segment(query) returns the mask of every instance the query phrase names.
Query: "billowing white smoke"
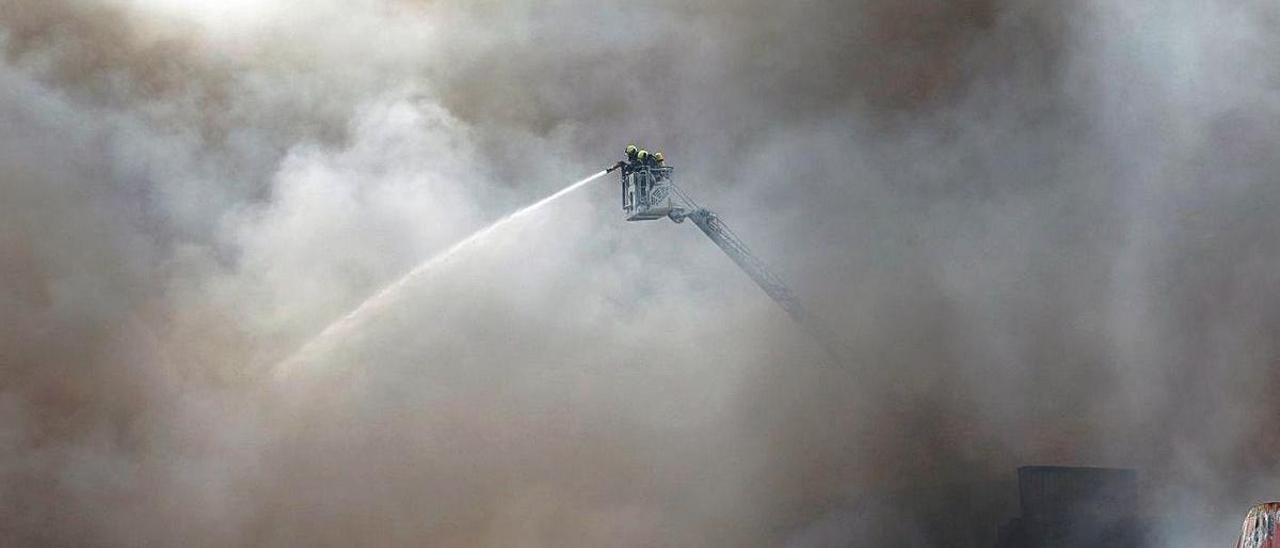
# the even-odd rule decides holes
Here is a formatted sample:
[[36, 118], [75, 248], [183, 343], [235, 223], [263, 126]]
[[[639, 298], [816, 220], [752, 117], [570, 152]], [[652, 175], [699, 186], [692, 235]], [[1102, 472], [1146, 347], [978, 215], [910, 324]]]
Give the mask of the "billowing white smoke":
[[[1012, 512], [1011, 468], [1028, 462], [1139, 467], [1160, 543], [1177, 546], [1228, 542], [1249, 504], [1276, 496], [1274, 366], [1277, 172], [1276, 8], [1264, 2], [1077, 4], [985, 0], [687, 6], [683, 1], [628, 4], [400, 0], [231, 2], [163, 0], [13, 0], [0, 5], [0, 501], [0, 544], [181, 545], [990, 545], [995, 525]], [[265, 383], [270, 367], [385, 284], [479, 227], [608, 164], [628, 141], [665, 149], [683, 186], [722, 214], [858, 352], [844, 371], [818, 368], [822, 353], [690, 226], [621, 223], [613, 184], [586, 187], [414, 283], [407, 296], [323, 354], [292, 384]]]

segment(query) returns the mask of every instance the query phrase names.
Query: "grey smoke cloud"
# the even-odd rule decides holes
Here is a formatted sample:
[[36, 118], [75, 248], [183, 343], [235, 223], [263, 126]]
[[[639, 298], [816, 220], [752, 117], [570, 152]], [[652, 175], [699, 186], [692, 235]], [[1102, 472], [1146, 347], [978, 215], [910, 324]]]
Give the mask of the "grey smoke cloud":
[[[1245, 508], [1277, 490], [1271, 384], [1275, 379], [1276, 163], [1276, 9], [1262, 2], [1086, 3], [963, 1], [738, 3], [725, 5], [414, 1], [227, 2], [215, 9], [173, 0], [19, 0], [0, 4], [0, 426], [0, 538], [10, 544], [593, 546], [598, 545], [987, 546], [1013, 508], [1012, 467], [1030, 463], [1130, 466], [1142, 470], [1146, 505], [1165, 547], [1228, 542]], [[717, 250], [686, 225], [621, 223], [612, 182], [586, 188], [410, 285], [400, 301], [313, 357], [303, 373], [273, 384], [271, 367], [381, 286], [489, 221], [601, 168], [630, 140], [665, 149], [685, 189], [720, 212], [856, 351], [836, 370]]]

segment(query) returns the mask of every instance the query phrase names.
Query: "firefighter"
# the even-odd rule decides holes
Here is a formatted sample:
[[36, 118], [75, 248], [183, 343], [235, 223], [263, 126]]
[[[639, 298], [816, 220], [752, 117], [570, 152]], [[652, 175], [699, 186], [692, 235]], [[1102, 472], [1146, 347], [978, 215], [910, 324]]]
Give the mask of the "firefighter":
[[624, 179], [627, 175], [635, 170], [638, 166], [637, 157], [639, 150], [633, 143], [624, 149], [624, 153], [627, 159], [619, 162], [606, 170], [608, 173], [618, 169], [622, 169], [622, 175]]
[[[661, 152], [654, 152], [651, 157], [652, 167], [656, 168], [660, 168], [664, 167], [664, 158]], [[660, 181], [665, 179], [665, 171], [658, 169], [654, 171], [654, 176], [655, 180]]]
[[636, 192], [638, 196], [646, 196], [651, 182], [651, 176], [645, 175], [650, 173], [648, 169], [651, 159], [650, 154], [647, 150], [641, 149], [636, 153], [636, 160], [633, 165], [632, 172], [640, 172], [634, 178], [635, 180]]
[[629, 175], [641, 167], [638, 158], [640, 152], [637, 146], [633, 144], [630, 144], [625, 147], [624, 152], [626, 160], [620, 161], [608, 171], [622, 168], [621, 181], [622, 198], [624, 208], [628, 207], [629, 203], [627, 191], [628, 181]]
[[627, 164], [623, 172], [624, 177], [630, 173], [634, 172], [640, 167], [640, 163], [638, 160], [638, 155], [640, 150], [635, 144], [628, 144], [624, 151]]

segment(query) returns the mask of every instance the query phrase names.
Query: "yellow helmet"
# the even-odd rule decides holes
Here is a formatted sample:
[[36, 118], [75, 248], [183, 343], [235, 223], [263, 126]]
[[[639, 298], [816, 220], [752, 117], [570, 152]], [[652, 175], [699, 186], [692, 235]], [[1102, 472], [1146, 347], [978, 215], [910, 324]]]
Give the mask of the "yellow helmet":
[[653, 154], [654, 160], [657, 164], [662, 165], [664, 162], [664, 157], [662, 153], [661, 152], [657, 152]]
[[637, 155], [637, 159], [643, 162], [648, 159], [650, 153], [646, 150], [639, 150]]
[[633, 144], [628, 144], [625, 149], [625, 154], [629, 157], [635, 156], [638, 152], [638, 147]]

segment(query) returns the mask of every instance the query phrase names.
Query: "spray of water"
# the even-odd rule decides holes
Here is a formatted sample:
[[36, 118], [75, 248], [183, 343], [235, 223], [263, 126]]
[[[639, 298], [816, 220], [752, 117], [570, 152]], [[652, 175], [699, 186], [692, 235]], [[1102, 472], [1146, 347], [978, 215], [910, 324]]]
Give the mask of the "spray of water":
[[277, 364], [274, 370], [278, 379], [288, 375], [325, 340], [358, 326], [362, 320], [393, 301], [402, 288], [415, 279], [447, 262], [457, 254], [509, 224], [531, 213], [605, 175], [607, 171], [600, 171], [568, 186], [536, 202], [507, 215], [461, 240], [421, 263], [399, 278], [368, 298], [347, 314], [330, 324], [289, 356]]

